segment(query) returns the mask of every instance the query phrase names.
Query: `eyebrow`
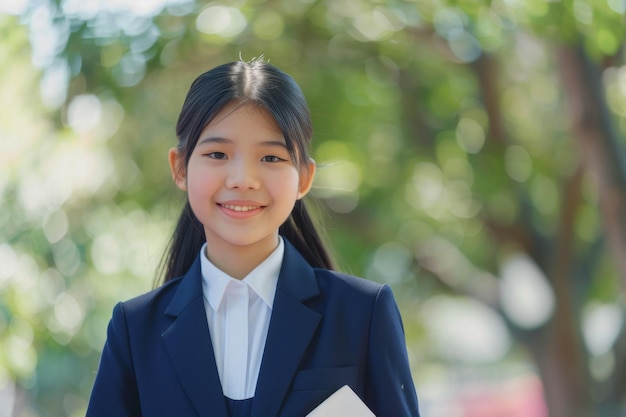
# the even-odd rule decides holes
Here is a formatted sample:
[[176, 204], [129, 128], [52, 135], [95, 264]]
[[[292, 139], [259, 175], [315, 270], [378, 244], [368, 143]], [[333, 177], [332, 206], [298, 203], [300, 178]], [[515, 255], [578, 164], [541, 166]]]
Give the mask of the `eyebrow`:
[[[207, 137], [199, 140], [198, 145], [209, 143], [213, 143], [230, 144], [235, 142], [230, 139], [222, 137]], [[284, 148], [288, 150], [287, 146], [284, 142], [276, 140], [267, 140], [258, 144], [261, 146], [276, 146]]]

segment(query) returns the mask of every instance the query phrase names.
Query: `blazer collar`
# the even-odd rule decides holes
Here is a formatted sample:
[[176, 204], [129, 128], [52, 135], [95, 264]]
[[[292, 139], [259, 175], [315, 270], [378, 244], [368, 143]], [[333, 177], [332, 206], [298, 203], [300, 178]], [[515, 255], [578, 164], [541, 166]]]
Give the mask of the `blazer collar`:
[[[283, 237], [285, 246], [285, 250], [278, 282], [277, 287], [277, 291], [288, 295], [300, 301], [304, 301], [319, 294], [319, 289], [315, 277], [313, 269], [289, 241]], [[187, 273], [183, 277], [176, 292], [165, 313], [170, 316], [177, 316], [191, 303], [198, 297], [202, 300], [200, 255], [199, 254]]]
[[189, 270], [183, 277], [165, 313], [176, 318], [162, 334], [162, 338], [179, 381], [199, 416], [227, 416], [228, 413], [222, 391], [216, 364], [205, 311], [201, 282], [200, 258], [198, 257]]
[[[303, 302], [318, 295], [319, 290], [313, 269], [291, 244], [285, 239], [285, 251], [280, 273], [253, 405], [252, 417], [276, 416], [306, 350], [317, 328], [321, 315], [307, 307]], [[171, 325], [162, 335], [165, 344], [181, 384], [200, 416], [226, 416], [227, 414], [207, 323], [202, 291], [200, 261], [199, 256], [183, 277], [165, 313], [176, 318]]]
[[315, 333], [321, 317], [319, 313], [306, 306], [303, 302], [318, 295], [319, 289], [313, 269], [289, 242], [285, 239], [285, 251], [282, 268], [279, 277], [274, 304], [253, 405], [252, 416], [257, 417], [277, 416], [304, 354]]
[[277, 290], [289, 295], [300, 301], [304, 301], [319, 294], [319, 289], [313, 269], [303, 257], [289, 241], [283, 237], [285, 244], [285, 250], [280, 274], [277, 286]]

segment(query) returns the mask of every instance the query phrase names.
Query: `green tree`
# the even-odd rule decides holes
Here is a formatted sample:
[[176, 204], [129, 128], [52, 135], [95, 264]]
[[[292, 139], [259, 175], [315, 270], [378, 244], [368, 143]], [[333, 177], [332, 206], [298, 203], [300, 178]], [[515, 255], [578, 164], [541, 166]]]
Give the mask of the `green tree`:
[[[113, 303], [150, 289], [158, 259], [181, 199], [170, 183], [165, 154], [174, 143], [174, 124], [185, 93], [193, 77], [218, 63], [263, 55], [294, 76], [306, 91], [316, 127], [314, 155], [321, 168], [313, 191], [343, 269], [394, 285], [403, 307], [416, 378], [423, 383], [422, 364], [442, 361], [467, 368], [434, 347], [423, 305], [440, 294], [468, 296], [481, 302], [500, 317], [517, 344], [495, 365], [521, 357], [533, 362], [541, 378], [551, 417], [625, 414], [626, 347], [624, 298], [626, 282], [624, 137], [626, 129], [626, 65], [623, 56], [625, 6], [617, 1], [527, 2], [462, 0], [447, 3], [422, 1], [248, 1], [202, 4], [186, 0], [142, 2], [93, 8], [90, 2], [34, 1], [0, 19], [2, 95], [2, 128], [0, 228], [0, 261], [6, 266], [0, 273], [0, 381], [16, 381], [18, 392], [27, 393], [14, 415], [82, 415]], [[593, 319], [608, 317], [609, 336], [593, 338]]]

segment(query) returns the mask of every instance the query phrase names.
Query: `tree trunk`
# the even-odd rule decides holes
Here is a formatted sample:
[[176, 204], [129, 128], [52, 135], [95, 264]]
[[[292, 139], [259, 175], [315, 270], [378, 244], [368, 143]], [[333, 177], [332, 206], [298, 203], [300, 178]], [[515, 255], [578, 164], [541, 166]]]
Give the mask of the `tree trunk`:
[[[516, 229], [526, 230], [526, 234], [511, 234], [506, 231], [512, 228], [489, 227], [491, 222], [487, 219], [486, 224], [498, 241], [504, 244], [514, 243], [524, 248], [540, 267], [551, 283], [554, 290], [556, 307], [553, 318], [543, 329], [533, 332], [525, 332], [514, 330], [514, 334], [526, 335], [519, 341], [528, 348], [535, 361], [544, 384], [546, 404], [552, 417], [563, 417], [588, 416], [592, 407], [589, 392], [589, 380], [587, 372], [585, 351], [581, 337], [577, 311], [579, 307], [573, 299], [573, 290], [571, 284], [571, 263], [573, 256], [572, 233], [576, 210], [580, 200], [581, 173], [577, 170], [564, 186], [564, 191], [560, 231], [547, 242], [541, 242], [539, 234], [535, 232], [531, 224], [522, 216]], [[503, 153], [508, 140], [499, 104], [498, 77], [499, 71], [494, 60], [484, 54], [473, 66], [476, 76], [481, 87], [483, 102], [489, 116], [490, 126], [490, 139], [492, 149], [498, 149]], [[549, 253], [556, 253], [556, 257], [546, 256], [541, 246], [546, 245], [553, 249]]]
[[626, 177], [621, 161], [625, 156], [619, 145], [616, 133], [612, 126], [611, 118], [605, 102], [601, 71], [587, 56], [581, 45], [564, 45], [559, 48], [558, 62], [567, 99], [571, 129], [575, 140], [578, 144], [583, 163], [592, 176], [598, 191], [600, 208], [609, 248], [620, 275], [623, 295], [626, 299]]

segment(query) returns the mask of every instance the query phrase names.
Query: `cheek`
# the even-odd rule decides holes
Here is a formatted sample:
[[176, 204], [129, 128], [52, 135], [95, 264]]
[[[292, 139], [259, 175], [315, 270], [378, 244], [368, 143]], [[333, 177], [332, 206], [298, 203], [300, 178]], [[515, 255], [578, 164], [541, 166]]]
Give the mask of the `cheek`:
[[275, 183], [274, 188], [276, 190], [282, 194], [284, 199], [289, 201], [297, 199], [299, 192], [299, 179], [297, 175], [291, 175]]
[[196, 195], [203, 195], [211, 192], [215, 186], [215, 175], [205, 172], [194, 164], [190, 163], [188, 167], [187, 184], [189, 198], [192, 199]]

